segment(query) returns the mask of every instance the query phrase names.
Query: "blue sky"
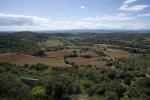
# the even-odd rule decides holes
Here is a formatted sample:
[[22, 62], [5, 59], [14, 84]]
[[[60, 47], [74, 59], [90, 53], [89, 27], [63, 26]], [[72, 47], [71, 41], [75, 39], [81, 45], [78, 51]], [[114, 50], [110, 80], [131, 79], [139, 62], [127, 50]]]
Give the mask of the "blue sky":
[[0, 0], [0, 30], [42, 30], [73, 29], [150, 29], [150, 0]]

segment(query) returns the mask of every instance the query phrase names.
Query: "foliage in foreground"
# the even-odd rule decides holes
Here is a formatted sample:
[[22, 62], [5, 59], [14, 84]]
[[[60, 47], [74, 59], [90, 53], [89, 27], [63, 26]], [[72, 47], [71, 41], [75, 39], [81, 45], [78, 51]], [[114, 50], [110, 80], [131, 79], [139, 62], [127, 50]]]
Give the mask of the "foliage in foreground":
[[[113, 67], [101, 69], [97, 69], [89, 66], [85, 66], [81, 68], [77, 67], [65, 68], [55, 67], [40, 69], [34, 68], [32, 67], [36, 67], [36, 65], [31, 67], [29, 66], [24, 66], [20, 67], [13, 65], [1, 63], [0, 66], [0, 98], [3, 100], [14, 100], [12, 99], [19, 100], [38, 100], [36, 99], [45, 100], [66, 100], [73, 99], [73, 95], [77, 97], [79, 95], [84, 94], [88, 95], [88, 99], [95, 96], [99, 96], [105, 100], [149, 100], [150, 98], [150, 78], [145, 75], [146, 72], [147, 74], [148, 65], [146, 66], [142, 66], [135, 62], [122, 59], [117, 61], [113, 63]], [[38, 78], [40, 80], [32, 87], [25, 85], [21, 80], [22, 77]]]

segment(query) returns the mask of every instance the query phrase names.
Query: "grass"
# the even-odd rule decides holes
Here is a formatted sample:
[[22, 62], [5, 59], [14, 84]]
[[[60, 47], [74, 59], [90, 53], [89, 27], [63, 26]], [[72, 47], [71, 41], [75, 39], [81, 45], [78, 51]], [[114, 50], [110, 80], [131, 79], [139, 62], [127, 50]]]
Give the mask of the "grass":
[[108, 55], [109, 55], [109, 57], [113, 59], [116, 58], [120, 58], [129, 57], [130, 55], [130, 53], [126, 51], [114, 49], [107, 49], [107, 50], [103, 52]]
[[74, 45], [68, 45], [64, 46], [64, 47], [72, 49], [86, 49], [84, 48], [94, 49], [92, 48], [96, 49], [95, 46], [87, 45], [78, 45], [80, 46]]
[[65, 54], [65, 50], [59, 50], [57, 51], [50, 51], [46, 52], [47, 57], [52, 58], [59, 57], [63, 57]]
[[148, 54], [144, 56], [140, 55], [133, 56], [129, 58], [129, 60], [133, 60], [134, 61], [141, 64], [146, 64], [150, 65], [150, 54]]
[[52, 38], [48, 39], [46, 42], [42, 43], [46, 46], [44, 47], [50, 47], [53, 46], [51, 47], [56, 46], [60, 46], [64, 44], [63, 42], [58, 39], [50, 39]]

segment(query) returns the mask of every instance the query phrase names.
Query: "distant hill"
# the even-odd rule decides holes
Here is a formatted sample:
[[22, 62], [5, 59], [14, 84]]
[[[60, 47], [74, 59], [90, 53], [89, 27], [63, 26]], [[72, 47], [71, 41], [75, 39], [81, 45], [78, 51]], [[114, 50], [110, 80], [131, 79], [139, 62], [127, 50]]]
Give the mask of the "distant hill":
[[150, 33], [150, 30], [131, 30], [117, 29], [106, 29], [108, 30], [104, 29], [69, 29], [71, 30], [67, 29], [69, 30], [43, 30], [31, 31], [33, 30], [29, 31], [0, 31], [0, 34], [4, 34], [15, 33], [20, 33], [18, 34], [22, 33], [20, 34], [26, 33], [30, 33], [28, 34], [36, 32], [37, 33], [73, 33], [71, 34], [80, 33]]
[[121, 33], [119, 32], [124, 33], [150, 33], [150, 30], [128, 30], [116, 29], [112, 30], [98, 29], [74, 29], [70, 30], [51, 30], [37, 31], [36, 32], [52, 33]]

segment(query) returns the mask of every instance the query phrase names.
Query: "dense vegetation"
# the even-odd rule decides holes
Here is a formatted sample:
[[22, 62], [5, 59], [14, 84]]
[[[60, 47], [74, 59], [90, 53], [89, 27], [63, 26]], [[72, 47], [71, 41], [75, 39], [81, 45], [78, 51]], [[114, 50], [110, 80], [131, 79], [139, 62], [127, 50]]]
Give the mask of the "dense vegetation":
[[[114, 62], [113, 65], [115, 66], [114, 68], [110, 67], [111, 68], [97, 69], [89, 66], [85, 66], [81, 68], [73, 67], [69, 68], [51, 67], [52, 68], [45, 67], [39, 64], [38, 65], [28, 66], [27, 65], [23, 66], [22, 67], [8, 64], [1, 63], [0, 68], [0, 88], [1, 92], [0, 93], [1, 99], [6, 99], [13, 98], [19, 100], [26, 100], [39, 98], [42, 100], [48, 99], [51, 100], [65, 100], [72, 99], [74, 95], [77, 96], [83, 94], [85, 94], [90, 97], [96, 96], [100, 96], [100, 98], [107, 100], [120, 100], [118, 99], [125, 100], [149, 100], [150, 98], [150, 77], [146, 76], [149, 65], [145, 66], [142, 66], [138, 63], [121, 59], [121, 60]], [[24, 77], [26, 77], [39, 78], [38, 82], [33, 85], [34, 86], [27, 85], [23, 82], [20, 80]]]
[[[129, 34], [83, 34], [34, 34], [29, 32], [19, 33], [3, 35], [0, 36], [0, 52], [12, 52], [23, 53], [41, 57], [46, 56], [45, 52], [47, 49], [43, 49], [44, 47], [49, 49], [50, 50], [66, 48], [80, 48], [84, 50], [91, 49], [93, 50], [102, 49], [106, 52], [108, 48], [113, 48], [122, 50], [126, 49], [134, 54], [127, 58], [111, 59], [106, 62], [106, 67], [102, 68], [97, 68], [93, 66], [87, 65], [80, 67], [72, 63], [73, 67], [56, 67], [44, 65], [39, 63], [35, 65], [30, 65], [26, 64], [23, 66], [19, 66], [7, 63], [0, 63], [0, 100], [150, 100], [150, 56], [149, 52], [150, 46], [150, 41], [146, 38], [150, 38], [150, 34], [135, 34], [137, 35]], [[53, 38], [63, 42], [63, 45], [56, 44], [57, 46], [44, 45], [45, 41], [49, 38]], [[69, 55], [64, 56], [64, 62], [70, 64], [66, 59], [69, 58], [78, 57], [75, 50], [73, 53]], [[96, 51], [99, 55], [108, 57], [105, 53], [100, 51]], [[84, 58], [92, 58], [87, 55], [86, 54]]]
[[39, 43], [46, 40], [47, 38], [46, 36], [39, 34], [35, 34], [31, 32], [17, 32], [19, 33], [9, 34], [2, 34], [0, 37], [0, 51], [3, 52], [14, 52], [23, 53], [30, 54], [34, 55], [35, 54], [41, 50], [40, 46], [37, 44]]

